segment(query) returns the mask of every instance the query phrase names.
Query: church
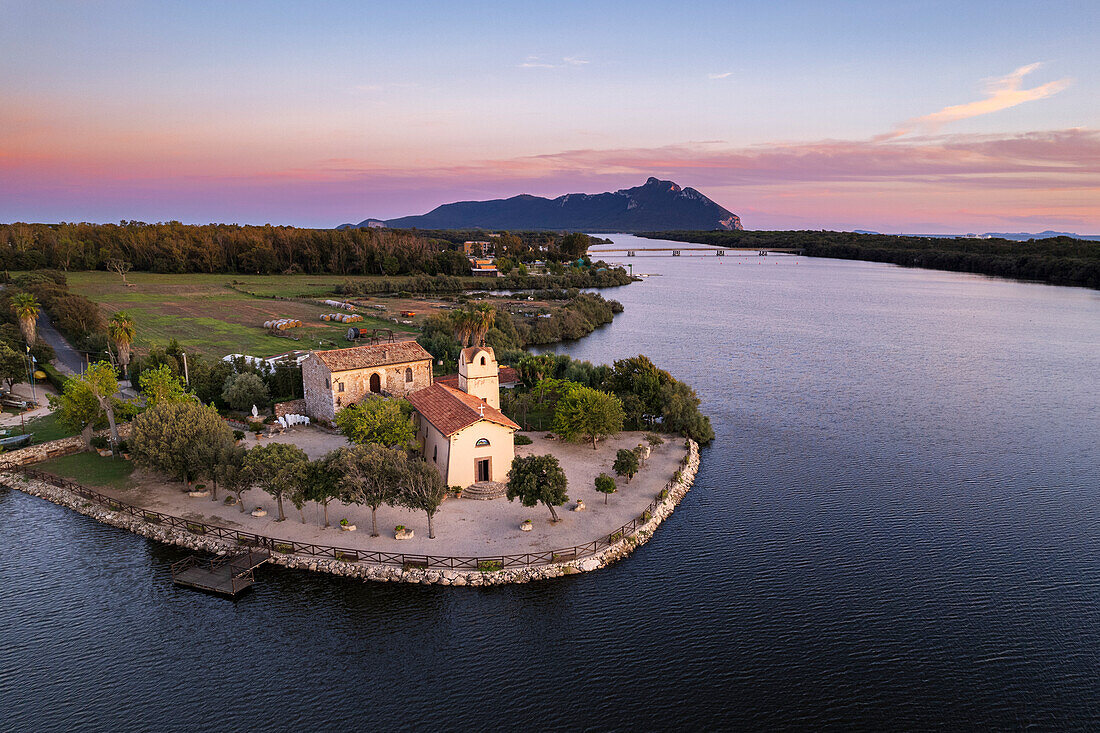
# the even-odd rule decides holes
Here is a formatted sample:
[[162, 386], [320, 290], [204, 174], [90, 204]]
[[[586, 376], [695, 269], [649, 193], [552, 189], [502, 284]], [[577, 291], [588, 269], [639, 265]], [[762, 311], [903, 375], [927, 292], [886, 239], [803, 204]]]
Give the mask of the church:
[[424, 459], [438, 469], [447, 485], [465, 487], [475, 483], [506, 481], [514, 454], [514, 433], [520, 427], [501, 412], [499, 395], [501, 370], [491, 347], [471, 347], [461, 350], [457, 374], [435, 380], [432, 375], [432, 356], [414, 341], [313, 352], [302, 363], [306, 413], [315, 419], [332, 423], [338, 410], [371, 394], [406, 397], [415, 410], [416, 441]]

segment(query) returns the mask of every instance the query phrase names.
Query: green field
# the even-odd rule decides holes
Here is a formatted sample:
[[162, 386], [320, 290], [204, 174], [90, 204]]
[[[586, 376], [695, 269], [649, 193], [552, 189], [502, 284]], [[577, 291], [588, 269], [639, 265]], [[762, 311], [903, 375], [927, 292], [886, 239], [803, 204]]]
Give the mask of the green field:
[[[217, 358], [233, 353], [268, 356], [296, 349], [344, 347], [350, 345], [345, 336], [348, 324], [321, 322], [320, 316], [335, 309], [307, 299], [329, 296], [335, 286], [350, 279], [345, 277], [300, 275], [268, 276], [132, 273], [127, 276], [128, 286], [115, 274], [103, 272], [75, 272], [67, 274], [70, 290], [100, 304], [106, 316], [121, 309], [132, 315], [138, 328], [134, 347], [139, 353], [154, 345], [163, 346], [175, 338], [185, 350]], [[271, 336], [262, 323], [278, 318], [295, 318], [301, 320], [305, 326], [287, 331], [293, 338]], [[366, 328], [385, 327], [401, 331], [402, 327], [388, 320], [364, 315], [364, 321], [353, 325]], [[248, 292], [285, 298], [258, 297]]]
[[[51, 413], [25, 422], [26, 432], [34, 434], [33, 443], [41, 443], [72, 436], [78, 434], [64, 427], [59, 421], [57, 413]], [[13, 434], [23, 432], [18, 426], [11, 430]]]
[[93, 452], [84, 452], [76, 454], [55, 458], [36, 465], [36, 469], [69, 479], [90, 487], [106, 487], [118, 489], [129, 489], [132, 484], [130, 477], [134, 469], [134, 463], [115, 457], [104, 458]]

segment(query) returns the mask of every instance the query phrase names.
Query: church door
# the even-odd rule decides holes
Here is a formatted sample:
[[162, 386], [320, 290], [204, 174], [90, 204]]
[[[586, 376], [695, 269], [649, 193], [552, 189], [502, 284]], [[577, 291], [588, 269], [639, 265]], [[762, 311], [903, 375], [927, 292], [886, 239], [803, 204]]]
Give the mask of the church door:
[[380, 393], [381, 389], [380, 381], [380, 377], [376, 372], [370, 376], [369, 385], [370, 392], [375, 393]]
[[476, 459], [476, 477], [478, 482], [490, 481], [491, 469], [490, 459]]

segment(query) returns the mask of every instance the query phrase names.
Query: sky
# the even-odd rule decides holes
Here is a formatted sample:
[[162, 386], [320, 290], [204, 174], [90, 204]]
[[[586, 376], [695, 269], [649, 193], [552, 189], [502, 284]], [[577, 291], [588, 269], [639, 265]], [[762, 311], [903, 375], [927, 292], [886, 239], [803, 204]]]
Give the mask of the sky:
[[321, 227], [425, 212], [442, 203], [529, 194], [595, 193], [640, 185], [650, 175], [695, 188], [740, 216], [746, 229], [868, 229], [886, 232], [1100, 231], [1100, 2], [928, 1], [890, 2], [522, 2], [163, 2], [0, 0], [0, 221], [156, 221], [266, 223]]

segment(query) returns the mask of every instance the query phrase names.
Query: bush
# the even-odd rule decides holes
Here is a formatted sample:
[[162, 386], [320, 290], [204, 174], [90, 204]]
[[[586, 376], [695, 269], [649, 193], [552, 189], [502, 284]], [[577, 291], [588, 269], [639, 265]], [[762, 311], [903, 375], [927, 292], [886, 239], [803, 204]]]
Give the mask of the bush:
[[530, 445], [534, 442], [529, 436], [517, 433], [514, 436], [514, 445]]
[[118, 453], [129, 453], [129, 446], [127, 441], [123, 440], [118, 443], [117, 448]]
[[46, 374], [48, 383], [56, 389], [59, 393], [63, 392], [65, 383], [70, 379], [59, 372], [57, 368], [50, 364], [39, 363], [38, 368]]
[[90, 442], [92, 447], [96, 449], [102, 450], [107, 448], [109, 444], [107, 437], [97, 435], [92, 438]]
[[248, 372], [230, 376], [225, 382], [222, 393], [223, 400], [235, 410], [244, 411], [250, 410], [253, 405], [261, 408], [266, 406], [269, 400], [269, 394], [268, 387], [258, 375]]
[[245, 436], [245, 432], [238, 430], [233, 430], [233, 437], [235, 441], [242, 440]]

